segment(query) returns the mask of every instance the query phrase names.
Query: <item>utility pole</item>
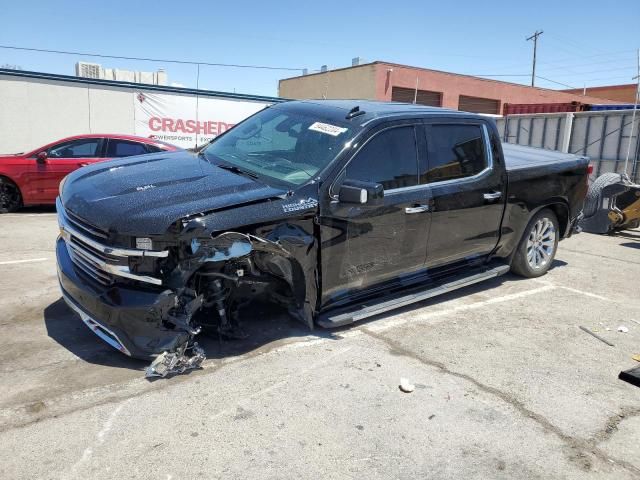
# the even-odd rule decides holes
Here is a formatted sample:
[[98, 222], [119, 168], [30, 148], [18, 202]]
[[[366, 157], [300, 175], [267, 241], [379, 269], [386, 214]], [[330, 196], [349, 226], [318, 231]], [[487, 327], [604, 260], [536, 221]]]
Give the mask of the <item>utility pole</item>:
[[535, 75], [536, 63], [537, 43], [538, 37], [543, 33], [542, 29], [541, 31], [537, 31], [532, 35], [529, 37], [525, 39], [528, 41], [533, 40], [534, 44], [533, 55], [533, 64], [532, 69], [531, 86], [534, 87], [535, 85]]
[[[640, 99], [640, 49], [638, 49], [637, 54], [637, 75], [632, 79], [637, 81], [636, 93], [634, 106], [631, 124], [631, 131], [629, 137], [627, 152], [625, 159], [624, 169], [624, 173], [627, 174], [627, 170], [631, 149], [631, 145], [633, 138], [634, 129], [635, 125], [636, 113]], [[637, 142], [640, 141], [640, 134], [637, 137]], [[635, 168], [632, 168], [632, 176], [635, 172]], [[637, 157], [634, 161], [634, 166], [638, 160]], [[636, 152], [638, 149], [638, 145], [636, 145]]]

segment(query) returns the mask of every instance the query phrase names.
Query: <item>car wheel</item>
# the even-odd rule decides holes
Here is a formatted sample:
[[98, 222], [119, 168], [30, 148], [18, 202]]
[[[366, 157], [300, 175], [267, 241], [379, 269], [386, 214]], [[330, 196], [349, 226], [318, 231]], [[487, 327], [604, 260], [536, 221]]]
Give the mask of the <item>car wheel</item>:
[[14, 212], [22, 206], [22, 198], [19, 189], [13, 182], [5, 178], [0, 178], [0, 213], [7, 213]]
[[542, 276], [548, 271], [552, 264], [556, 253], [559, 240], [559, 229], [557, 217], [550, 209], [544, 209], [535, 215], [528, 224], [518, 247], [512, 262], [511, 268], [513, 272], [524, 277], [531, 278]]

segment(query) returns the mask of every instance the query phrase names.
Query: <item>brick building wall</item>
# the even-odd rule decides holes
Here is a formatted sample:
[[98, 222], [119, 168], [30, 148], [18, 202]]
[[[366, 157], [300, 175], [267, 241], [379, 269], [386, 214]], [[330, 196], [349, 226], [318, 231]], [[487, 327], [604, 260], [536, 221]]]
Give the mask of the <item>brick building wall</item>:
[[347, 98], [413, 102], [416, 86], [418, 91], [417, 103], [421, 103], [449, 108], [490, 113], [502, 113], [504, 103], [567, 103], [571, 102], [592, 103], [616, 103], [605, 99], [541, 88], [534, 88], [528, 86], [458, 74], [377, 61], [367, 64], [281, 80], [279, 86], [279, 95], [285, 98], [301, 99], [314, 98]]

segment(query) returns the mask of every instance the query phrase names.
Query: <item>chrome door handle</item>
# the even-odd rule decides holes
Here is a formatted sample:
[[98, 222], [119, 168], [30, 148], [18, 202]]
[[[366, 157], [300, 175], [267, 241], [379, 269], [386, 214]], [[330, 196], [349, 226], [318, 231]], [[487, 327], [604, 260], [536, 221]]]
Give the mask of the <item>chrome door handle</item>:
[[429, 206], [427, 205], [416, 205], [414, 206], [405, 208], [405, 213], [408, 214], [418, 213], [427, 212], [429, 211]]
[[483, 196], [485, 200], [495, 200], [501, 198], [502, 194], [502, 192], [493, 192], [489, 193], [484, 193]]

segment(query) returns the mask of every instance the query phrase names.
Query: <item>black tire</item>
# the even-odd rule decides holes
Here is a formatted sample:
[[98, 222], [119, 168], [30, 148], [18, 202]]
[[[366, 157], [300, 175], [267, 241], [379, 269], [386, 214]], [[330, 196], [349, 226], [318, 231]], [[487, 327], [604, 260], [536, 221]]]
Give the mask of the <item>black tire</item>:
[[22, 206], [22, 197], [19, 189], [15, 183], [6, 178], [0, 177], [0, 214], [14, 212]]
[[559, 240], [559, 226], [557, 218], [555, 214], [552, 210], [545, 208], [533, 216], [527, 225], [512, 260], [511, 266], [511, 270], [518, 275], [528, 278], [533, 278], [542, 276], [548, 271], [552, 264], [556, 253]]
[[590, 217], [594, 215], [602, 205], [601, 197], [601, 193], [604, 188], [610, 185], [620, 183], [622, 179], [621, 175], [613, 172], [609, 172], [601, 175], [592, 183], [588, 190], [585, 200], [583, 211], [585, 217]]

